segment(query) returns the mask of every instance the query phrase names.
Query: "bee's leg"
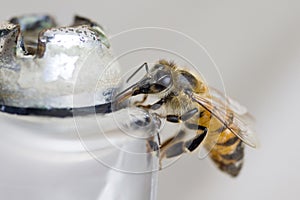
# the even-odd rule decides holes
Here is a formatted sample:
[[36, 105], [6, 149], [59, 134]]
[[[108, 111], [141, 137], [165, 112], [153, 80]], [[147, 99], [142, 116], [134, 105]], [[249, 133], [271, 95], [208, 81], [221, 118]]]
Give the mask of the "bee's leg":
[[195, 150], [202, 142], [205, 138], [207, 134], [207, 128], [200, 125], [198, 130], [202, 130], [203, 131], [201, 134], [197, 134], [195, 137], [189, 140], [185, 141], [182, 140], [183, 136], [186, 133], [182, 130], [180, 131], [181, 133], [177, 134], [181, 136], [177, 137], [176, 136], [167, 140], [167, 141], [162, 144], [161, 148], [160, 165], [160, 169], [162, 164], [161, 163], [163, 158], [170, 158], [175, 157], [187, 152], [191, 152]]
[[[152, 154], [153, 157], [154, 155], [158, 158], [160, 158], [160, 151], [161, 143], [160, 134], [158, 133], [157, 132], [157, 136], [153, 136], [148, 139], [146, 144], [147, 152], [148, 153]], [[161, 170], [161, 162], [159, 159], [159, 167]], [[152, 157], [148, 157], [149, 159]], [[150, 160], [149, 161], [150, 163]]]
[[198, 131], [200, 130], [204, 131], [200, 134], [197, 134], [193, 139], [189, 140], [184, 143], [185, 147], [191, 152], [195, 150], [202, 142], [205, 138], [207, 134], [208, 130], [206, 127], [198, 125], [197, 129]]
[[135, 101], [134, 104], [134, 105], [139, 107], [143, 107], [143, 105], [142, 104], [147, 100], [148, 96], [149, 95], [145, 94], [143, 95], [143, 99], [139, 101]]
[[148, 153], [150, 152], [154, 152], [152, 151], [157, 152], [158, 152], [159, 149], [161, 144], [160, 143], [160, 139], [158, 135], [158, 141], [156, 142], [153, 137], [151, 139], [147, 140], [147, 151]]
[[195, 150], [201, 143], [205, 138], [207, 134], [207, 129], [205, 126], [204, 128], [198, 129], [204, 131], [200, 134], [198, 134], [193, 138], [189, 140], [185, 141], [179, 141], [183, 138], [181, 137], [177, 137], [171, 138], [171, 141], [167, 140], [166, 143], [165, 141], [161, 147], [161, 151], [164, 152], [166, 158], [169, 158], [177, 156], [185, 152], [191, 152]]
[[163, 98], [158, 101], [152, 104], [146, 105], [137, 105], [137, 106], [142, 108], [156, 110], [160, 108], [165, 102], [165, 98]]
[[182, 148], [179, 148], [179, 153], [177, 149], [175, 149], [177, 153], [176, 152], [173, 156], [169, 155], [171, 154], [171, 151], [168, 151], [169, 152], [167, 156], [167, 151], [170, 147], [174, 145], [174, 143], [177, 143], [182, 140], [185, 134], [185, 132], [184, 130], [180, 130], [177, 135], [170, 138], [163, 142], [161, 146], [160, 147], [160, 157], [159, 161], [160, 169], [162, 169], [162, 159], [165, 158], [169, 158], [174, 157], [183, 153], [182, 150]]
[[191, 118], [197, 113], [199, 112], [197, 108], [194, 108], [181, 115], [167, 115], [166, 117], [167, 121], [175, 123], [180, 123], [182, 120], [183, 122], [186, 121]]
[[159, 134], [156, 136], [158, 136], [158, 140], [155, 139], [155, 136], [153, 136], [146, 141], [146, 153], [150, 156], [147, 156], [147, 159], [150, 164], [151, 160], [151, 157], [152, 159], [155, 155], [156, 158], [159, 158], [160, 152], [160, 141]]

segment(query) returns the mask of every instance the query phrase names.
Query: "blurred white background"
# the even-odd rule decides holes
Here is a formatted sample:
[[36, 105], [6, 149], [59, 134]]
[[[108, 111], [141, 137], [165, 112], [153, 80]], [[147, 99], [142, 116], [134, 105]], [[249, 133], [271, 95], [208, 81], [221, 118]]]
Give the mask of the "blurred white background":
[[[193, 155], [185, 156], [173, 165], [159, 173], [158, 200], [172, 199], [176, 200], [185, 199], [193, 200], [204, 199], [246, 199], [298, 199], [300, 194], [299, 188], [300, 184], [300, 148], [299, 141], [300, 137], [299, 126], [300, 96], [299, 92], [300, 78], [300, 2], [295, 0], [281, 0], [223, 1], [170, 1], [88, 1], [36, 1], [28, 0], [19, 2], [11, 1], [3, 1], [1, 7], [0, 21], [8, 19], [12, 16], [28, 13], [45, 12], [54, 15], [61, 24], [71, 23], [73, 14], [80, 14], [93, 19], [104, 25], [112, 35], [128, 29], [147, 26], [155, 26], [169, 28], [180, 31], [194, 38], [206, 48], [220, 69], [228, 94], [247, 106], [258, 122], [256, 127], [261, 146], [258, 150], [247, 149], [244, 167], [239, 177], [233, 179], [217, 170], [209, 159], [199, 160]], [[84, 173], [79, 169], [73, 173]], [[93, 175], [91, 170], [87, 175]]]

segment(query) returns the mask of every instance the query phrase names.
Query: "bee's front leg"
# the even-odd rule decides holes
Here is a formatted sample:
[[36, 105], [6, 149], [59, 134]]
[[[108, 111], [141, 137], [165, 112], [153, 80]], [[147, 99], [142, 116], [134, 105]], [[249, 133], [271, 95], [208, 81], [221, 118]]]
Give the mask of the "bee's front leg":
[[142, 104], [147, 100], [148, 96], [147, 94], [144, 94], [142, 99], [140, 101], [136, 101], [132, 104], [134, 104], [134, 106], [141, 107], [143, 108], [143, 105]]
[[147, 97], [146, 97], [145, 101], [143, 97], [143, 100], [137, 102], [137, 105], [136, 102], [134, 104], [139, 107], [141, 108], [155, 110], [159, 109], [165, 102], [165, 99], [163, 98], [156, 102], [152, 104], [146, 105], [140, 105], [146, 101]]

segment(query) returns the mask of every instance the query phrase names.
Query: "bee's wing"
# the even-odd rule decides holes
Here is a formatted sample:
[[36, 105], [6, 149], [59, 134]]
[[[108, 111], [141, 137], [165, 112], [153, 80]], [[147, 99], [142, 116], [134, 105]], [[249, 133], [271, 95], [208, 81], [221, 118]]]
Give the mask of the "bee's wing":
[[216, 103], [220, 102], [220, 106], [226, 106], [230, 108], [231, 110], [240, 115], [246, 114], [248, 112], [246, 107], [243, 106], [236, 101], [231, 98], [224, 95], [223, 93], [216, 89], [212, 87], [209, 87], [209, 93], [213, 99], [214, 100], [216, 100]]
[[[252, 128], [253, 123], [253, 119], [245, 107], [240, 105], [239, 103], [234, 100], [227, 97], [217, 90], [215, 89], [210, 89], [210, 97], [204, 97], [200, 95], [195, 93], [190, 93], [191, 97], [194, 101], [198, 103], [207, 110], [222, 123], [233, 133], [238, 137], [245, 143], [250, 146], [255, 148], [257, 145], [257, 141], [254, 136], [254, 132]], [[228, 111], [233, 111], [233, 119], [228, 119]], [[231, 128], [236, 127], [238, 128]]]

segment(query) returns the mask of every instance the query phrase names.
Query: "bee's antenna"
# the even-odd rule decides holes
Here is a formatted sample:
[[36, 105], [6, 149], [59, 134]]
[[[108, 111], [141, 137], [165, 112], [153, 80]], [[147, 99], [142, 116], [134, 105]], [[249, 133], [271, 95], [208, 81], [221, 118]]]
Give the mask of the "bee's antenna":
[[127, 84], [131, 78], [133, 78], [145, 65], [145, 68], [148, 75], [149, 71], [149, 70], [147, 62], [146, 62], [140, 66], [126, 81]]

